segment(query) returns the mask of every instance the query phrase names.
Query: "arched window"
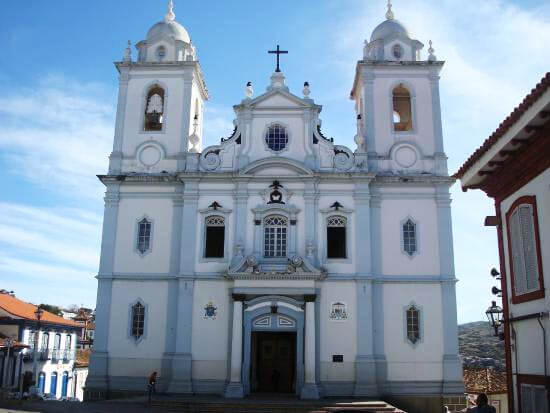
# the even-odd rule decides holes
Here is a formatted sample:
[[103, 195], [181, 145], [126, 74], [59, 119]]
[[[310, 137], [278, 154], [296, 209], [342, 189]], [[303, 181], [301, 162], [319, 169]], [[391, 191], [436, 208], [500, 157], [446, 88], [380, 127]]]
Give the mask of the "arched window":
[[144, 218], [138, 222], [138, 229], [137, 244], [136, 248], [142, 255], [150, 249], [151, 231], [151, 223], [148, 219]]
[[410, 256], [414, 255], [417, 251], [417, 242], [416, 229], [416, 225], [411, 219], [407, 219], [402, 226], [403, 251]]
[[327, 227], [326, 231], [327, 235], [327, 258], [346, 258], [346, 233], [347, 219], [342, 216], [331, 216], [327, 218]]
[[204, 258], [224, 258], [225, 232], [225, 218], [222, 216], [213, 215], [207, 217], [205, 221], [206, 228], [205, 231], [205, 249]]
[[144, 305], [138, 302], [132, 306], [132, 317], [131, 334], [136, 340], [142, 337], [144, 333], [144, 325], [145, 309]]
[[395, 131], [407, 131], [412, 130], [412, 105], [410, 92], [401, 84], [394, 88], [392, 93], [393, 103], [393, 123]]
[[286, 148], [288, 141], [288, 135], [286, 130], [284, 126], [277, 124], [269, 126], [265, 138], [268, 147], [272, 150], [277, 152], [282, 150]]
[[54, 346], [53, 348], [55, 349], [59, 349], [60, 348], [61, 340], [61, 333], [60, 335], [59, 333], [55, 335]]
[[393, 56], [394, 57], [398, 60], [400, 60], [403, 56], [403, 48], [398, 43], [391, 48], [391, 52]]
[[40, 372], [39, 374], [38, 381], [38, 387], [41, 394], [44, 394], [45, 388], [45, 374], [44, 372]]
[[411, 343], [416, 344], [420, 338], [420, 312], [416, 306], [410, 305], [406, 311], [406, 322], [407, 338]]
[[156, 53], [156, 57], [159, 62], [163, 61], [166, 56], [166, 50], [164, 46], [159, 46], [156, 50], [155, 55]]
[[273, 216], [269, 216], [264, 219], [264, 257], [269, 258], [286, 257], [287, 253], [287, 230], [288, 222], [287, 217], [275, 215]]
[[47, 332], [43, 332], [42, 337], [41, 349], [43, 350], [47, 350], [49, 345], [49, 335]]
[[163, 129], [164, 107], [164, 102], [165, 94], [164, 89], [157, 85], [154, 85], [149, 91], [146, 98], [144, 122], [144, 131], [159, 131]]
[[53, 372], [51, 373], [50, 390], [50, 395], [55, 396], [56, 396], [57, 390], [57, 376], [58, 378], [57, 372]]
[[66, 349], [70, 350], [71, 349], [72, 339], [71, 335], [69, 334], [67, 334], [66, 341]]

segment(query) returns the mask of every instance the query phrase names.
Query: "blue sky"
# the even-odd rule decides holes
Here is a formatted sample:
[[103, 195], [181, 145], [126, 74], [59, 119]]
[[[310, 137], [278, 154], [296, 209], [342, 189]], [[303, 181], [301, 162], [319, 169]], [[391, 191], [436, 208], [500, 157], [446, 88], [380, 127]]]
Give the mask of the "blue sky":
[[[79, 304], [94, 307], [101, 227], [103, 187], [94, 176], [107, 170], [107, 157], [111, 149], [118, 81], [113, 61], [121, 59], [127, 40], [134, 44], [145, 37], [148, 28], [164, 16], [167, 0], [76, 1], [72, 0], [29, 0], [2, 3], [0, 40], [3, 47], [0, 70], [0, 174], [3, 187], [0, 202], [0, 288], [14, 290], [21, 299], [62, 305]], [[310, 81], [313, 99], [322, 106], [323, 132], [340, 143], [354, 148], [355, 123], [352, 102], [348, 99], [357, 60], [361, 57], [363, 41], [384, 18], [385, 0], [250, 1], [175, 0], [176, 19], [187, 28], [196, 46], [212, 99], [207, 104], [205, 123], [206, 145], [213, 144], [232, 131], [232, 105], [241, 100], [245, 83], [252, 80], [257, 94], [266, 88], [275, 60], [266, 52], [279, 44], [290, 53], [281, 59], [289, 88], [299, 95], [304, 81]], [[454, 172], [498, 125], [549, 69], [545, 39], [550, 38], [550, 3], [540, 0], [393, 0], [395, 16], [407, 26], [414, 37], [426, 44], [432, 38], [438, 59], [446, 61], [441, 80], [441, 96], [445, 142], [450, 171]], [[480, 320], [491, 299], [489, 268], [498, 265], [496, 232], [482, 225], [484, 217], [494, 213], [492, 201], [478, 191], [461, 192], [457, 183], [453, 188], [453, 221], [459, 322]]]

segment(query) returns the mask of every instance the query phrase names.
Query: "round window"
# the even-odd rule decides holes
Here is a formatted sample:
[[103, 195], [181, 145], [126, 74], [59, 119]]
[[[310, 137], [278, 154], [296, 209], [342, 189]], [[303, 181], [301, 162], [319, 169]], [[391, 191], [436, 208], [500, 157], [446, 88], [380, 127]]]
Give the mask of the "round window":
[[396, 59], [400, 59], [403, 55], [403, 48], [398, 44], [397, 44], [393, 46], [392, 51], [393, 55]]
[[269, 127], [265, 137], [266, 142], [268, 147], [272, 150], [277, 152], [283, 150], [286, 146], [288, 142], [288, 135], [285, 128], [282, 125], [277, 124], [269, 126]]

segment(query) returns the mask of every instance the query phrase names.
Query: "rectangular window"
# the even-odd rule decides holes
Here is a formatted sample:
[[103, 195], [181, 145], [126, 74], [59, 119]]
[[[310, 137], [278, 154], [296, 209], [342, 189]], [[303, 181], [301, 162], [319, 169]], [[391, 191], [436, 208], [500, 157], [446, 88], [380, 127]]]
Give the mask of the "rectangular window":
[[276, 216], [265, 218], [264, 223], [264, 256], [267, 258], [271, 258], [286, 257], [287, 243], [287, 221], [286, 217]]
[[144, 306], [139, 302], [132, 307], [132, 327], [131, 334], [134, 338], [138, 339], [143, 335], [144, 331]]
[[204, 258], [224, 258], [225, 232], [225, 222], [223, 217], [219, 216], [209, 216], [205, 222], [206, 226], [205, 235], [205, 251]]
[[327, 258], [331, 259], [340, 258], [346, 258], [346, 227], [347, 221], [345, 217], [339, 216], [332, 216], [327, 219]]
[[515, 201], [506, 215], [507, 221], [509, 256], [509, 261], [513, 285], [512, 294], [512, 301], [516, 303], [544, 297], [544, 288], [542, 284], [542, 269], [540, 261], [540, 251], [535, 196], [524, 196]]

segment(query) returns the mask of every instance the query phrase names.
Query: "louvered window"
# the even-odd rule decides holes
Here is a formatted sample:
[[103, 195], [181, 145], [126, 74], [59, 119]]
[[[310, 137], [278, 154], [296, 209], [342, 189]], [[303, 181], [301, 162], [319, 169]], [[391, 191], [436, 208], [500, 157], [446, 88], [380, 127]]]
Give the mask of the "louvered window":
[[539, 385], [533, 385], [521, 383], [521, 413], [531, 413], [548, 412], [548, 400], [547, 391], [545, 386]]
[[519, 295], [540, 289], [539, 280], [539, 273], [536, 244], [533, 205], [529, 204], [519, 204], [508, 218], [511, 250], [511, 257], [515, 288], [515, 293]]

